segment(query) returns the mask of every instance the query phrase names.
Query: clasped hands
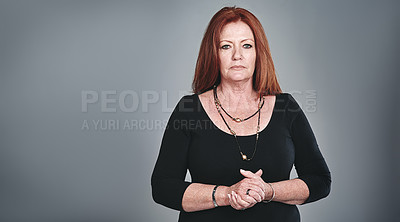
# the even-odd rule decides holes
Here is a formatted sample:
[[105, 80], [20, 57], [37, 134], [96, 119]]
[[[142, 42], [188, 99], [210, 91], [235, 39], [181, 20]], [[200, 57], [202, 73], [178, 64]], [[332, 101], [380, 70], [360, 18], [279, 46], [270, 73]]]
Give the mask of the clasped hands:
[[268, 187], [261, 177], [262, 173], [263, 173], [261, 169], [254, 173], [250, 171], [242, 170], [241, 168], [240, 172], [245, 178], [233, 185], [229, 187], [226, 191], [229, 200], [229, 204], [236, 210], [244, 210], [252, 207], [256, 204], [264, 200], [268, 197], [272, 195], [271, 191], [266, 189]]

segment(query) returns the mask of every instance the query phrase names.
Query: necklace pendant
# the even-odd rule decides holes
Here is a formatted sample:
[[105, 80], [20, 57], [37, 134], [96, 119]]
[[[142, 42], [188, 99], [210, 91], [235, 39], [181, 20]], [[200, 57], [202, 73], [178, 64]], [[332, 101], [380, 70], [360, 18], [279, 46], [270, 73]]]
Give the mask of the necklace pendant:
[[244, 154], [242, 154], [242, 158], [243, 160], [247, 160], [247, 156]]
[[238, 118], [233, 118], [234, 121], [238, 123], [244, 121], [242, 119]]

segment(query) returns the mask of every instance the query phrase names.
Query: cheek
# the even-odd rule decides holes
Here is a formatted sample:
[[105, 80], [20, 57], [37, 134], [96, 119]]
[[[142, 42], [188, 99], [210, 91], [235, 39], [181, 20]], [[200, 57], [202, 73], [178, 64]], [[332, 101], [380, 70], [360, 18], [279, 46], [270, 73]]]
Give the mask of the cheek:
[[224, 68], [228, 67], [229, 63], [229, 59], [227, 55], [222, 53], [221, 52], [219, 56], [220, 60], [220, 65], [221, 69], [226, 69]]
[[250, 62], [253, 67], [255, 66], [256, 58], [256, 52], [255, 51], [251, 53], [250, 56]]

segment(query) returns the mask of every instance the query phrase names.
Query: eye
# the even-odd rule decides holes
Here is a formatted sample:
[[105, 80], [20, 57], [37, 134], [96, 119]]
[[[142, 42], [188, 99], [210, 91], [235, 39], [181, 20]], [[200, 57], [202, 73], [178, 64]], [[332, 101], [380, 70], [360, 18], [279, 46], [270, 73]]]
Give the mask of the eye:
[[223, 45], [222, 44], [221, 49], [229, 49], [230, 47], [230, 45]]
[[253, 47], [252, 46], [251, 44], [250, 44], [244, 44], [243, 47], [248, 49]]

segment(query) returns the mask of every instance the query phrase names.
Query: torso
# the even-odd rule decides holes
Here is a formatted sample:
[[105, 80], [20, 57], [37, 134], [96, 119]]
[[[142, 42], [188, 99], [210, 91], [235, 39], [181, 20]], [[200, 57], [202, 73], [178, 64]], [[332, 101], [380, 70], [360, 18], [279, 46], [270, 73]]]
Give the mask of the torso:
[[[252, 159], [251, 161], [243, 161], [237, 144], [234, 138], [226, 127], [214, 104], [213, 92], [209, 91], [199, 95], [186, 96], [177, 107], [183, 108], [178, 119], [172, 119], [171, 124], [182, 121], [184, 126], [189, 126], [183, 137], [171, 138], [171, 140], [183, 141], [188, 136], [187, 149], [180, 149], [175, 155], [179, 155], [178, 160], [182, 156], [187, 161], [183, 164], [184, 170], [188, 169], [193, 183], [214, 184], [229, 186], [243, 179], [239, 169], [245, 169], [254, 172], [263, 169], [262, 180], [270, 182], [288, 180], [295, 160], [295, 150], [290, 133], [290, 123], [296, 114], [285, 110], [291, 102], [285, 93], [274, 96], [266, 96], [264, 105], [261, 111], [260, 133], [257, 147], [255, 147], [256, 138], [255, 134], [257, 123], [257, 115], [242, 123], [235, 123], [224, 114], [225, 119], [238, 133], [237, 140], [243, 153]], [[216, 221], [270, 221], [289, 222], [300, 221], [299, 213], [296, 205], [289, 205], [276, 202], [272, 202], [268, 204], [258, 204], [245, 211], [238, 211], [230, 207], [220, 207], [215, 209], [195, 212], [180, 212], [179, 222]], [[257, 109], [257, 102], [254, 101], [255, 107], [244, 115], [238, 117], [246, 117], [254, 113]], [[190, 112], [184, 110], [194, 110]], [[188, 124], [191, 120], [193, 124]], [[236, 117], [234, 113], [230, 114]]]
[[[213, 93], [212, 89], [199, 95], [199, 99], [205, 111], [213, 123], [221, 130], [229, 134], [231, 134], [225, 123], [223, 121], [215, 106]], [[247, 120], [243, 122], [239, 123], [235, 122], [230, 118], [221, 110], [221, 112], [229, 126], [238, 136], [242, 136], [253, 135], [256, 133], [258, 121], [258, 114]], [[271, 95], [269, 96], [265, 96], [265, 102], [261, 110], [260, 123], [260, 131], [267, 127], [272, 115], [275, 103], [276, 97], [277, 96]], [[237, 112], [227, 110], [230, 115], [234, 117], [244, 118], [249, 116], [253, 114], [258, 108], [256, 103], [250, 107], [251, 106], [244, 106], [242, 110], [237, 109]]]

